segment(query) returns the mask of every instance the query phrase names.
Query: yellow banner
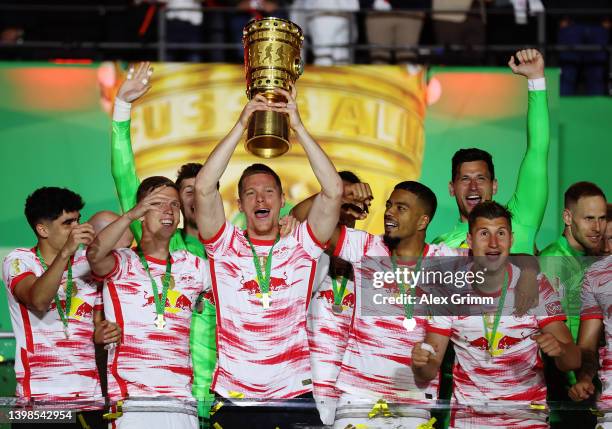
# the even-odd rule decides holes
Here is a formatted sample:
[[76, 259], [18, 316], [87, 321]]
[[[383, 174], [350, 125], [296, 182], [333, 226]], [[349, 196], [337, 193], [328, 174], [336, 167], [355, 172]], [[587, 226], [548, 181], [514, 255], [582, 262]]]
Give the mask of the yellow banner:
[[[299, 108], [306, 127], [331, 158], [338, 170], [351, 170], [371, 186], [376, 198], [368, 219], [360, 226], [375, 234], [383, 231], [384, 200], [397, 182], [416, 179], [420, 176], [424, 146], [425, 89], [423, 73], [397, 66], [365, 66], [307, 67], [297, 84]], [[138, 172], [141, 177], [161, 174], [174, 179], [179, 166], [188, 162], [204, 162], [216, 144], [233, 127], [246, 101], [244, 69], [238, 65], [156, 64], [150, 92], [132, 108], [132, 138]], [[221, 190], [229, 219], [237, 213], [237, 181], [244, 168], [255, 162], [264, 162], [275, 170], [281, 178], [288, 201], [295, 203], [320, 190], [303, 151], [294, 139], [288, 154], [272, 160], [264, 160], [247, 153], [242, 145], [238, 148], [221, 180]]]

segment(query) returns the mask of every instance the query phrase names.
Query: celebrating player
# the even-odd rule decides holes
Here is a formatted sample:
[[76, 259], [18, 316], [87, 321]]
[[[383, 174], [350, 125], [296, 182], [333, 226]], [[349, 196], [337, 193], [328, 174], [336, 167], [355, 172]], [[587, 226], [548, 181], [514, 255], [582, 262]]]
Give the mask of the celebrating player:
[[13, 251], [5, 258], [3, 266], [3, 280], [8, 290], [8, 303], [17, 343], [15, 370], [17, 378], [17, 397], [30, 401], [51, 402], [59, 408], [63, 402], [67, 408], [87, 410], [79, 417], [92, 427], [104, 427], [100, 411], [93, 411], [103, 407], [93, 341], [94, 333], [97, 341], [110, 343], [118, 340], [117, 326], [108, 326], [108, 330], [94, 328], [94, 311], [101, 311], [101, 292], [90, 276], [90, 268], [83, 250], [79, 250], [80, 246], [90, 244], [94, 237], [94, 228], [86, 223], [80, 224], [80, 212], [84, 204], [79, 195], [65, 188], [43, 187], [33, 192], [26, 200], [25, 215], [37, 238], [37, 245], [30, 249], [21, 248]]
[[[179, 188], [169, 179], [155, 175], [143, 181], [137, 191], [137, 205], [99, 233], [88, 250], [88, 257], [94, 273], [105, 280], [104, 297], [106, 319], [117, 323], [123, 331], [121, 344], [109, 352], [109, 364], [108, 395], [111, 400], [118, 401], [130, 398], [124, 405], [131, 410], [119, 415], [113, 423], [117, 428], [168, 428], [172, 427], [197, 428], [197, 413], [191, 392], [192, 373], [189, 352], [189, 330], [193, 305], [199, 294], [209, 287], [207, 265], [203, 259], [183, 250], [169, 251], [169, 244], [176, 231], [180, 218]], [[131, 223], [137, 220], [142, 220], [142, 237], [136, 249], [113, 249]], [[156, 402], [146, 401], [140, 403], [136, 398], [154, 398]]]
[[[468, 243], [474, 255], [473, 271], [483, 273], [484, 282], [472, 284], [473, 292], [482, 296], [495, 298], [495, 304], [481, 307], [482, 316], [459, 314], [448, 316], [434, 316], [428, 327], [424, 343], [413, 347], [412, 366], [418, 380], [430, 380], [436, 377], [449, 340], [455, 344], [456, 356], [453, 374], [454, 385], [451, 427], [456, 428], [476, 427], [481, 428], [547, 428], [546, 415], [536, 411], [530, 412], [530, 407], [540, 408], [546, 399], [546, 388], [539, 351], [551, 357], [560, 370], [567, 371], [580, 366], [580, 353], [563, 321], [565, 320], [558, 297], [545, 276], [539, 275], [540, 300], [538, 307], [521, 316], [511, 315], [517, 282], [522, 271], [508, 260], [512, 239], [511, 213], [496, 202], [484, 202], [474, 208], [469, 215]], [[499, 404], [499, 413], [491, 413], [490, 404]]]
[[[212, 388], [223, 397], [270, 398], [275, 399], [294, 398], [312, 391], [306, 328], [306, 313], [312, 290], [316, 264], [337, 223], [342, 192], [342, 182], [330, 160], [308, 133], [300, 118], [295, 100], [295, 88], [291, 93], [277, 88], [278, 95], [286, 97], [287, 102], [269, 103], [262, 95], [257, 95], [247, 104], [235, 126], [212, 152], [196, 179], [196, 209], [198, 228], [209, 255], [214, 296], [217, 308], [218, 365], [215, 371]], [[247, 218], [247, 230], [241, 231], [226, 220], [221, 196], [216, 186], [244, 132], [251, 113], [268, 110], [286, 113], [291, 127], [305, 151], [322, 190], [307, 218], [291, 235], [279, 238], [278, 215], [284, 199], [280, 178], [267, 166], [257, 163], [245, 169], [238, 183], [239, 208]], [[223, 407], [213, 417], [223, 427], [250, 421], [251, 428], [257, 426], [257, 416], [239, 416], [235, 423], [225, 420], [233, 418]], [[280, 427], [286, 425], [288, 419], [281, 419]], [[312, 423], [319, 422], [316, 416], [311, 415]], [[264, 420], [274, 415], [263, 415]]]
[[[130, 137], [131, 115], [131, 104], [141, 98], [151, 87], [150, 83], [153, 72], [150, 63], [146, 62], [130, 68], [126, 79], [118, 90], [113, 113], [111, 151], [111, 159], [112, 173], [122, 209], [125, 213], [136, 205], [136, 193], [139, 183], [136, 172]], [[214, 397], [209, 391], [216, 359], [215, 328], [215, 308], [210, 296], [203, 296], [198, 299], [192, 319], [191, 336], [191, 347], [194, 375], [193, 394], [199, 401], [199, 415], [207, 419], [209, 409]], [[170, 251], [185, 250], [204, 259], [206, 255], [203, 245], [197, 238], [198, 234], [194, 209], [194, 188], [195, 178], [202, 166], [198, 163], [188, 163], [181, 166], [177, 174], [176, 185], [178, 186], [184, 225], [183, 229], [177, 229], [170, 242]], [[138, 243], [141, 239], [142, 229], [140, 222], [135, 222], [130, 226]]]
[[[520, 167], [515, 191], [507, 205], [513, 216], [514, 242], [511, 253], [533, 254], [536, 234], [542, 221], [547, 202], [548, 186], [549, 121], [544, 73], [544, 61], [540, 53], [532, 48], [516, 52], [516, 59], [512, 56], [508, 64], [513, 73], [525, 76], [528, 80], [527, 150]], [[435, 239], [434, 244], [443, 242], [452, 247], [466, 246], [466, 236], [468, 232], [467, 219], [471, 211], [478, 203], [492, 199], [496, 193], [498, 185], [491, 155], [483, 150], [473, 148], [457, 150], [452, 160], [452, 179], [449, 185], [450, 195], [456, 198], [460, 219], [453, 230]]]
[[[437, 201], [433, 192], [427, 187], [417, 182], [403, 182], [396, 185], [386, 203], [384, 236], [376, 236], [340, 225], [331, 243], [334, 248], [334, 256], [353, 263], [355, 270], [355, 288], [351, 330], [336, 384], [341, 395], [337, 403], [327, 394], [325, 408], [318, 403], [322, 418], [333, 418], [323, 422], [331, 425], [335, 413], [334, 427], [345, 429], [346, 425], [376, 427], [390, 425], [394, 427], [412, 427], [427, 423], [430, 416], [426, 406], [418, 408], [413, 405], [435, 398], [438, 384], [434, 382], [417, 385], [408, 364], [413, 343], [423, 340], [425, 323], [423, 317], [414, 317], [414, 306], [397, 304], [399, 315], [385, 315], [380, 313], [363, 314], [363, 308], [369, 304], [363, 302], [364, 272], [372, 269], [367, 261], [382, 257], [387, 270], [394, 270], [394, 264], [419, 271], [423, 259], [435, 256], [454, 256], [468, 253], [462, 250], [449, 248], [445, 245], [428, 245], [425, 241], [426, 230], [436, 211]], [[373, 199], [368, 184], [358, 183], [345, 186], [344, 200], [353, 207], [365, 209]], [[377, 401], [393, 402], [406, 404], [390, 411], [401, 415], [388, 422], [385, 413], [377, 414], [375, 420], [368, 417]], [[324, 330], [312, 331], [313, 342], [317, 343], [325, 340], [327, 334]], [[307, 212], [309, 199], [294, 207], [294, 212], [300, 219], [300, 212]], [[363, 218], [367, 212], [353, 209], [345, 214]], [[401, 292], [403, 285], [392, 284], [392, 294]], [[338, 327], [328, 335], [339, 336], [343, 334]]]
[[[599, 407], [603, 410], [610, 410], [612, 406], [612, 360], [610, 356], [612, 345], [612, 331], [611, 327], [612, 307], [612, 256], [608, 256], [592, 265], [585, 275], [581, 295], [582, 305], [581, 320], [578, 343], [582, 353], [582, 366], [577, 372], [577, 382], [569, 391], [569, 396], [576, 401], [582, 401], [592, 396], [595, 392], [593, 381], [599, 368], [599, 378], [602, 384], [602, 392], [599, 398]], [[598, 428], [607, 429], [612, 428], [612, 417], [608, 411], [600, 417]], [[603, 332], [605, 340], [605, 346], [600, 348], [600, 341]], [[598, 348], [599, 350], [599, 363], [598, 360]]]
[[[567, 324], [572, 334], [573, 340], [577, 342], [580, 323], [581, 291], [585, 272], [592, 260], [586, 256], [600, 254], [602, 240], [606, 227], [606, 198], [602, 190], [591, 182], [579, 182], [570, 186], [565, 193], [563, 217], [564, 226], [563, 235], [540, 252], [540, 262], [542, 269], [560, 295], [564, 311], [567, 316]], [[569, 401], [568, 390], [576, 381], [574, 373], [560, 374], [553, 365], [546, 365], [549, 400], [556, 402]], [[552, 410], [550, 419], [552, 428], [569, 428], [591, 421], [591, 426], [595, 426], [595, 419], [591, 411], [578, 412], [574, 411]]]
[[[328, 248], [319, 260], [315, 280], [315, 291], [308, 311], [308, 335], [314, 399], [323, 423], [332, 423], [335, 415], [335, 405], [340, 395], [340, 391], [335, 386], [347, 343], [355, 301], [353, 268], [351, 264], [333, 255], [333, 248]], [[344, 202], [341, 207], [338, 225], [354, 229], [356, 219], [353, 211], [355, 207]], [[350, 193], [361, 180], [351, 171], [342, 171], [338, 173], [342, 180], [345, 195]], [[306, 220], [314, 197], [293, 207], [292, 213], [299, 219]]]

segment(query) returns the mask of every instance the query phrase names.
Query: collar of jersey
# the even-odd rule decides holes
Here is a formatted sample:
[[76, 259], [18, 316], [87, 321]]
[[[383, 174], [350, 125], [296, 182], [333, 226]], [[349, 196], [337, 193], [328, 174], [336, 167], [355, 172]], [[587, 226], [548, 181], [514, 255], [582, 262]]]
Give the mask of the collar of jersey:
[[578, 251], [573, 248], [569, 243], [564, 235], [561, 235], [561, 236], [558, 241], [560, 247], [564, 249], [567, 253], [573, 256], [584, 256], [585, 252]]
[[[153, 263], [166, 266], [166, 260], [159, 259], [148, 255], [144, 254], [146, 260]], [[174, 264], [174, 260], [170, 252], [170, 260], [171, 264]], [[135, 253], [139, 253], [137, 251], [137, 247], [133, 247], [132, 249]]]
[[[274, 239], [263, 239], [249, 238], [250, 242], [255, 246], [270, 246], [274, 245], [276, 240]], [[247, 237], [247, 233], [245, 229], [244, 234], [245, 238]]]

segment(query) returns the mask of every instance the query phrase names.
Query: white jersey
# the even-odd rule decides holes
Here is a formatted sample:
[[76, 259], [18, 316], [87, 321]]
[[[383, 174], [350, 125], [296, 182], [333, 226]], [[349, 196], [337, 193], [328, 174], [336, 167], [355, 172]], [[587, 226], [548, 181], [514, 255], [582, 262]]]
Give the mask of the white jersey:
[[[414, 317], [416, 324], [415, 328], [409, 332], [404, 328], [404, 310], [402, 305], [398, 303], [393, 315], [363, 314], [364, 303], [362, 301], [363, 282], [366, 268], [365, 258], [383, 257], [380, 262], [388, 272], [392, 270], [389, 259], [390, 253], [381, 236], [375, 236], [365, 232], [343, 227], [334, 255], [352, 263], [355, 269], [355, 311], [348, 342], [337, 384], [337, 388], [355, 397], [376, 399], [383, 398], [387, 401], [406, 403], [437, 398], [438, 380], [434, 379], [430, 383], [417, 385], [411, 367], [411, 355], [414, 344], [424, 339], [426, 323], [424, 317]], [[444, 245], [425, 245], [424, 257], [443, 256], [455, 256], [467, 254], [463, 249], [451, 249]], [[398, 286], [394, 283], [384, 286], [385, 291], [394, 294], [399, 292]]]
[[603, 320], [605, 335], [605, 346], [599, 349], [599, 354], [600, 364], [599, 377], [602, 383], [602, 393], [599, 400], [603, 408], [612, 408], [612, 256], [608, 256], [592, 265], [586, 272], [582, 289], [581, 296], [582, 307], [581, 314], [581, 320], [585, 320], [595, 318]]
[[[327, 254], [323, 254], [319, 261], [317, 271], [317, 289], [314, 293], [308, 314], [308, 334], [311, 357], [310, 358], [315, 399], [318, 403], [329, 399], [336, 400], [341, 396], [335, 386], [348, 340], [355, 300], [353, 280], [346, 279], [345, 291], [339, 297], [340, 305], [334, 307], [334, 292], [329, 271], [330, 259]], [[341, 277], [336, 279], [338, 291], [340, 291], [343, 279]]]
[[[107, 320], [117, 323], [123, 331], [120, 346], [109, 351], [108, 360], [108, 394], [111, 399], [116, 400], [128, 397], [154, 397], [161, 396], [178, 399], [191, 399], [192, 368], [190, 359], [189, 340], [190, 326], [193, 307], [199, 294], [210, 287], [210, 278], [206, 261], [184, 250], [178, 250], [171, 253], [172, 273], [165, 303], [164, 317], [166, 324], [162, 330], [154, 325], [157, 315], [152, 283], [135, 250], [131, 249], [114, 250], [115, 267], [106, 277], [103, 291], [105, 316]], [[151, 273], [157, 284], [159, 298], [162, 296], [162, 280], [166, 271], [166, 261], [146, 256]]]
[[[218, 359], [211, 388], [224, 397], [268, 398], [273, 399], [291, 398], [312, 391], [312, 385], [306, 327], [306, 315], [313, 287], [317, 261], [323, 250], [305, 221], [292, 234], [279, 239], [273, 249], [270, 278], [270, 302], [266, 309], [259, 287], [251, 248], [243, 231], [226, 222], [212, 239], [204, 241], [209, 260], [214, 297], [217, 307], [217, 331]], [[252, 240], [263, 271], [267, 257], [274, 240]]]
[[[484, 331], [484, 319], [482, 315], [434, 316], [427, 327], [427, 331], [450, 337], [455, 346], [455, 362], [453, 368], [453, 401], [458, 404], [471, 407], [466, 410], [452, 412], [451, 427], [467, 427], [469, 423], [502, 427], [512, 424], [518, 427], [546, 427], [545, 416], [534, 423], [535, 413], [529, 416], [529, 404], [546, 402], [546, 388], [542, 361], [537, 343], [531, 337], [540, 332], [541, 328], [554, 321], [564, 321], [565, 317], [558, 296], [545, 276], [540, 273], [538, 280], [540, 300], [537, 307], [520, 317], [513, 315], [515, 290], [520, 276], [520, 268], [508, 263], [508, 288], [498, 328], [493, 341], [492, 352], [489, 351], [489, 343]], [[478, 405], [487, 401], [508, 401], [517, 406], [514, 411], [511, 406], [506, 406], [504, 411], [492, 417], [484, 405], [479, 411]], [[491, 331], [498, 305], [497, 300], [485, 310]], [[501, 292], [492, 297], [498, 298]]]
[[[95, 309], [101, 310], [101, 292], [97, 283], [91, 279], [90, 268], [83, 250], [78, 250], [72, 259], [73, 294], [68, 319], [68, 338], [66, 338], [63, 325], [54, 300], [45, 312], [39, 313], [31, 310], [17, 300], [13, 292], [15, 287], [20, 281], [29, 276], [41, 277], [45, 270], [37, 258], [35, 248], [30, 249], [20, 248], [11, 252], [5, 259], [3, 265], [3, 280], [8, 290], [7, 296], [13, 329], [16, 337], [15, 369], [17, 381], [17, 397], [51, 401], [60, 401], [99, 400], [101, 396], [98, 372], [96, 366], [93, 338], [94, 328], [93, 314]], [[57, 294], [61, 304], [65, 309], [67, 273], [65, 270]]]

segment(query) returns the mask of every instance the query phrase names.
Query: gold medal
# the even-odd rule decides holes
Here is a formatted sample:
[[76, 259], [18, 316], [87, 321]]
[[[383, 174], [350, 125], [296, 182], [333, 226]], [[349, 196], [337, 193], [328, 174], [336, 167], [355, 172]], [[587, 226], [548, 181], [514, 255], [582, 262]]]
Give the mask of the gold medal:
[[333, 313], [337, 314], [341, 314], [343, 311], [343, 306], [340, 304], [334, 304], [333, 303], [332, 308]]

